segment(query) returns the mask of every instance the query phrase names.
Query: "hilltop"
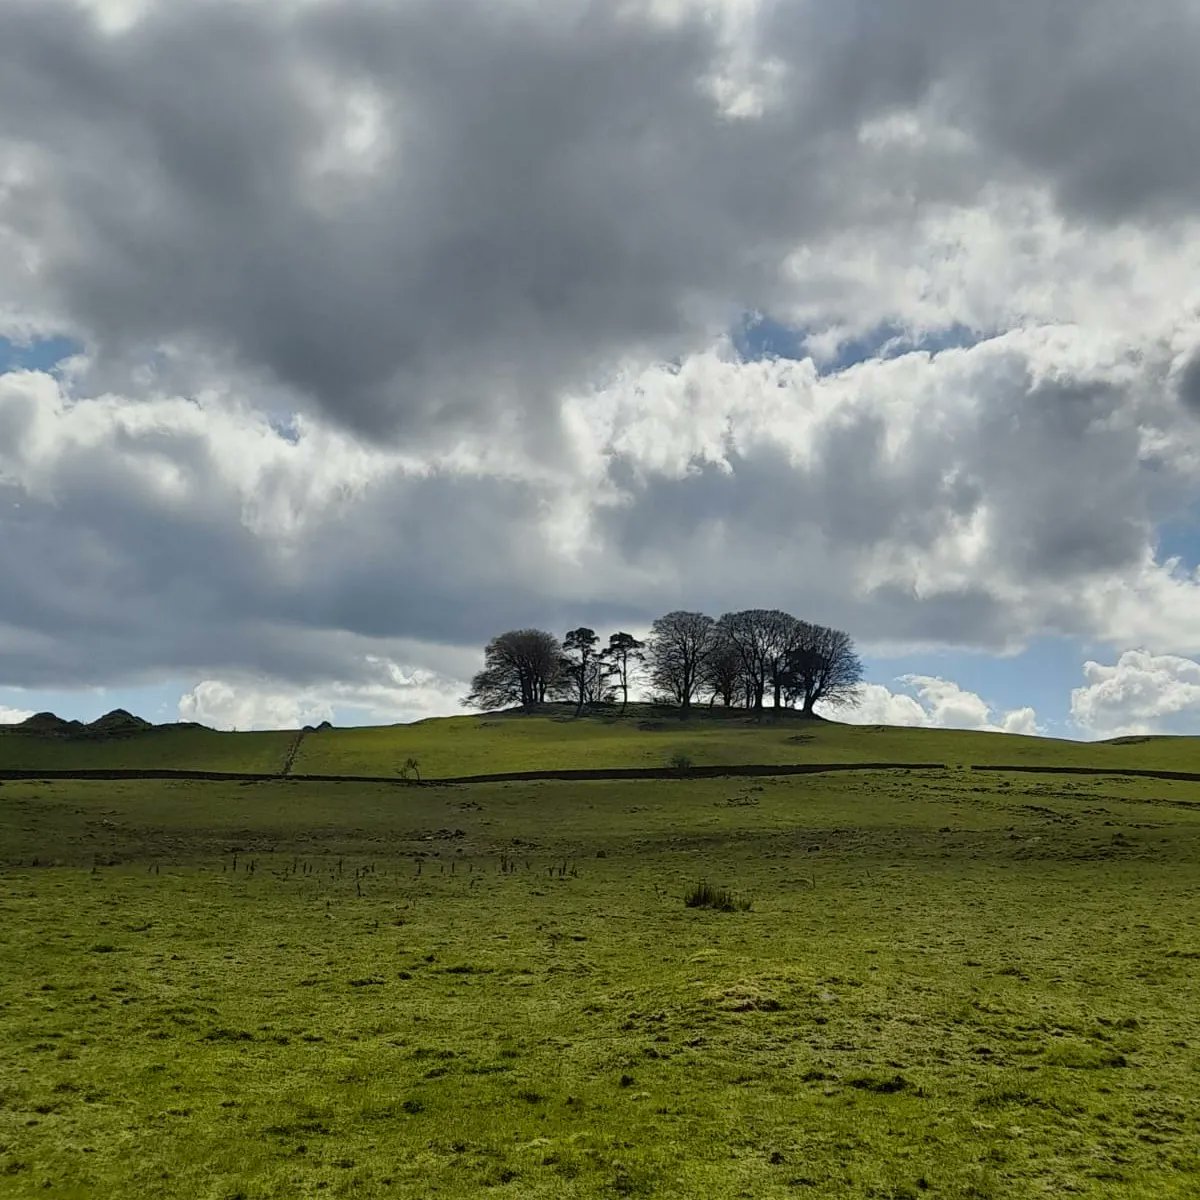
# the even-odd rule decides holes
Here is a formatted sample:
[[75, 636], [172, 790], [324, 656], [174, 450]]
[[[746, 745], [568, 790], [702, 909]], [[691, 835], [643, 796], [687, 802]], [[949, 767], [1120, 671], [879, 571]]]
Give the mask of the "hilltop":
[[64, 719], [51, 712], [36, 713], [14, 726], [8, 727], [9, 730], [44, 737], [123, 737], [156, 728], [152, 723], [121, 708], [116, 708], [90, 723]]
[[408, 757], [417, 759], [421, 777], [428, 780], [510, 772], [726, 766], [874, 763], [941, 763], [951, 766], [1009, 765], [1127, 770], [1200, 771], [1200, 739], [1181, 737], [1139, 737], [1092, 743], [1011, 734], [886, 726], [851, 725], [824, 719], [806, 719], [794, 710], [768, 711], [759, 719], [742, 709], [696, 709], [686, 721], [671, 710], [633, 704], [625, 715], [606, 707], [576, 718], [570, 705], [549, 705], [535, 714], [513, 711], [430, 719], [404, 725], [231, 733], [192, 724], [152, 725], [120, 709], [86, 726], [42, 713], [0, 735], [0, 770], [172, 769], [240, 773], [390, 777], [398, 774]]

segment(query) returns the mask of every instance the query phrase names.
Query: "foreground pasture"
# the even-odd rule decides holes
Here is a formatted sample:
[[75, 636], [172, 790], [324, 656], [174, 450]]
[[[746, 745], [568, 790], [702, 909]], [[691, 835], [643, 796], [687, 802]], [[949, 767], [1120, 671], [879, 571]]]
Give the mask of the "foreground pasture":
[[[1195, 1197], [1200, 1179], [1200, 785], [1115, 779], [1015, 777], [954, 771], [728, 781], [403, 787], [128, 783], [4, 783], [0, 795], [0, 1190], [3, 1197], [603, 1197]], [[748, 913], [685, 908], [684, 892], [702, 878], [752, 900]]]

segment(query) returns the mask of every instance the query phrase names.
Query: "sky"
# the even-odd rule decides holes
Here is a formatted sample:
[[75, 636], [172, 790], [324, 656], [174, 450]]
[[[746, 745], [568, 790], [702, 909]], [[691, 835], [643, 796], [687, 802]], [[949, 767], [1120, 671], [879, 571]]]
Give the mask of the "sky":
[[850, 631], [864, 656], [868, 684], [848, 720], [1001, 729], [1081, 738], [1200, 730], [1200, 12], [1192, 0], [888, 0], [396, 0], [0, 0], [0, 721], [45, 709], [88, 720], [119, 704], [151, 718], [242, 728], [411, 720], [454, 712], [490, 636], [516, 626], [642, 631], [667, 610], [775, 607]]

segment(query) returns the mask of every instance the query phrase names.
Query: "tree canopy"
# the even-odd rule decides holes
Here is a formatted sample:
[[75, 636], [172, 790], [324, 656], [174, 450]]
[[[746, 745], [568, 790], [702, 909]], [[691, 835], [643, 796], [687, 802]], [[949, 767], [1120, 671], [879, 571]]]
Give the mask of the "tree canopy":
[[605, 647], [596, 631], [583, 625], [567, 632], [561, 642], [555, 635], [539, 629], [513, 630], [491, 639], [484, 651], [484, 668], [474, 676], [464, 704], [484, 710], [518, 705], [532, 709], [550, 697], [571, 699], [578, 716], [589, 705], [614, 702], [620, 696], [623, 711], [640, 676], [644, 677], [653, 693], [687, 712], [697, 698], [729, 707], [743, 706], [761, 715], [769, 691], [775, 710], [794, 706], [810, 717], [818, 704], [830, 706], [854, 702], [864, 673], [852, 640], [844, 631], [801, 620], [779, 609], [749, 609], [724, 613], [718, 621], [700, 611], [676, 610], [656, 619], [645, 642], [624, 631], [611, 634]]
[[543, 703], [552, 689], [558, 684], [563, 668], [563, 648], [554, 635], [538, 629], [524, 629], [506, 632], [492, 639], [484, 650], [485, 664], [483, 669], [472, 678], [470, 691], [464, 699], [466, 706], [488, 710], [518, 704], [527, 708]]

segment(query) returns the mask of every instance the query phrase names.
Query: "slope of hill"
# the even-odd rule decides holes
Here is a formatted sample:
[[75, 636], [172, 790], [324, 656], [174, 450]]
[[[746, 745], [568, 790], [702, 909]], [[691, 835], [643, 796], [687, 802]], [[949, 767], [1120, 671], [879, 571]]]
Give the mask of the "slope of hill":
[[1091, 743], [994, 733], [854, 725], [789, 716], [781, 720], [698, 716], [687, 722], [668, 716], [639, 713], [623, 718], [608, 716], [573, 719], [567, 711], [544, 716], [498, 714], [435, 719], [409, 725], [330, 730], [307, 735], [297, 750], [294, 773], [386, 775], [397, 771], [409, 755], [417, 758], [425, 778], [517, 771], [667, 766], [680, 755], [696, 766], [763, 764], [881, 762], [938, 762], [953, 765], [1023, 765], [1200, 771], [1200, 739], [1153, 738], [1111, 743]]
[[243, 733], [220, 732], [194, 725], [151, 726], [120, 712], [85, 726], [43, 717], [26, 727], [0, 728], [0, 770], [172, 769], [240, 773], [397, 776], [408, 757], [417, 758], [422, 779], [516, 772], [668, 767], [684, 759], [693, 767], [849, 763], [943, 763], [950, 766], [998, 765], [1200, 772], [1200, 739], [1177, 737], [1131, 738], [1092, 743], [994, 733], [854, 725], [789, 716], [757, 722], [741, 714], [699, 712], [688, 721], [640, 706], [624, 718], [610, 714], [574, 719], [569, 706], [551, 706], [546, 715], [497, 714], [432, 719], [407, 725]]
[[105, 733], [87, 725], [67, 734], [30, 731], [20, 727], [0, 727], [0, 770], [167, 769], [279, 773], [297, 734], [287, 731], [228, 733], [192, 725], [143, 726], [113, 720]]

